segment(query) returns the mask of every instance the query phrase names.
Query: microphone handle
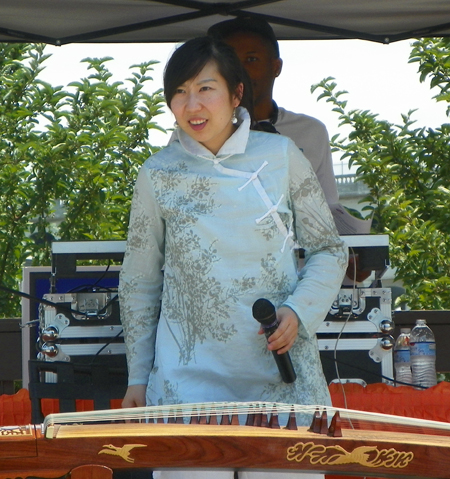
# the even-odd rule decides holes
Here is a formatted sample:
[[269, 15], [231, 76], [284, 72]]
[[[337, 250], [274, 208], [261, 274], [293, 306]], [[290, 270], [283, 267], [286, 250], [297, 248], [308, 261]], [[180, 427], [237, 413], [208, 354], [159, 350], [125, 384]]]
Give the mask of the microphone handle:
[[[284, 382], [289, 384], [295, 382], [296, 378], [296, 374], [288, 351], [282, 354], [278, 354], [276, 350], [272, 352], [274, 358], [283, 381]], [[264, 333], [267, 339], [269, 338], [277, 328], [277, 326], [274, 327], [264, 328]]]

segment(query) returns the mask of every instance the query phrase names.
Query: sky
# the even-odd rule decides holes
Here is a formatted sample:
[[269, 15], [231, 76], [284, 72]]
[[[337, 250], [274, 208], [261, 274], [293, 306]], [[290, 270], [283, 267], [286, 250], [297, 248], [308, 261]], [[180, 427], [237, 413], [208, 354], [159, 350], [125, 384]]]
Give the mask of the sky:
[[[430, 89], [429, 82], [420, 83], [417, 63], [408, 64], [412, 41], [408, 40], [387, 45], [359, 40], [324, 40], [320, 41], [280, 41], [280, 55], [283, 60], [283, 70], [275, 82], [274, 97], [278, 105], [295, 112], [307, 114], [321, 120], [326, 126], [331, 136], [344, 132], [338, 125], [338, 115], [332, 111], [332, 106], [323, 100], [317, 101], [319, 90], [312, 94], [311, 86], [330, 76], [335, 78], [338, 90], [347, 90], [346, 100], [350, 109], [370, 110], [381, 118], [400, 125], [402, 115], [413, 109], [417, 109], [412, 118], [417, 121], [414, 126], [436, 128], [450, 120], [446, 115], [447, 104], [431, 99], [438, 91]], [[162, 87], [163, 67], [177, 44], [150, 44], [72, 44], [59, 47], [47, 46], [46, 52], [53, 54], [45, 63], [40, 78], [54, 85], [66, 86], [71, 82], [89, 76], [88, 66], [80, 61], [87, 57], [114, 57], [107, 65], [117, 81], [125, 81], [129, 76], [129, 66], [151, 60], [159, 61], [152, 73], [153, 81], [148, 83], [147, 89], [152, 92]], [[165, 129], [173, 127], [174, 116], [166, 108], [166, 112], [155, 119]], [[166, 145], [169, 136], [152, 130], [150, 140], [153, 145]], [[345, 174], [348, 170], [338, 156], [333, 158], [336, 174]]]

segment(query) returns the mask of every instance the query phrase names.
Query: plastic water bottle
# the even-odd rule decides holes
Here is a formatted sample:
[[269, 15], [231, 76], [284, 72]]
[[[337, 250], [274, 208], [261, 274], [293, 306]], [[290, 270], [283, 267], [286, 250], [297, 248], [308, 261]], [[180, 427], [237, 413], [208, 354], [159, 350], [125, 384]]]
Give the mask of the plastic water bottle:
[[432, 331], [427, 325], [425, 319], [418, 319], [415, 326], [412, 330], [410, 336], [410, 349], [412, 374], [413, 382], [417, 389], [427, 388], [437, 384], [436, 365], [435, 367], [436, 357], [436, 347], [434, 335]]
[[413, 384], [410, 358], [410, 336], [411, 328], [401, 328], [400, 333], [396, 341], [394, 348], [394, 362], [396, 386], [411, 385]]

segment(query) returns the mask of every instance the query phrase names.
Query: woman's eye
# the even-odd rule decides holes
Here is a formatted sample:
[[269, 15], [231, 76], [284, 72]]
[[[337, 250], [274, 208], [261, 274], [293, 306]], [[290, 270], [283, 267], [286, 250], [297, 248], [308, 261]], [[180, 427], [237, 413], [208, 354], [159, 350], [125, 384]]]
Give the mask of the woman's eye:
[[179, 88], [175, 90], [175, 94], [179, 94], [184, 92], [184, 90], [180, 88]]
[[258, 61], [258, 58], [253, 56], [254, 57], [247, 57], [245, 61], [249, 63], [255, 62]]
[[202, 87], [201, 87], [200, 91], [206, 91], [211, 90], [211, 87], [209, 86], [204, 86]]

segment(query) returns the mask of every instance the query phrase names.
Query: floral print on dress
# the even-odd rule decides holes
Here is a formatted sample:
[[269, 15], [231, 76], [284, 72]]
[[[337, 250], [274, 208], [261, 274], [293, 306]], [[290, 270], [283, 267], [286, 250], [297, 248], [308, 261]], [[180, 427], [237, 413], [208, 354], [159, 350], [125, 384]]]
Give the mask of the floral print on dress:
[[[338, 235], [320, 187], [309, 163], [289, 138], [260, 132], [242, 133], [244, 122], [226, 144], [227, 154], [222, 157], [209, 156], [193, 143], [175, 141], [149, 159], [142, 168], [137, 179], [131, 214], [128, 242], [120, 279], [121, 320], [124, 326], [130, 384], [147, 384], [147, 404], [170, 404], [207, 401], [245, 401], [256, 400], [312, 404], [329, 403], [328, 389], [322, 372], [315, 333], [338, 292], [346, 269], [347, 253]], [[269, 299], [277, 308], [284, 304], [295, 311], [300, 321], [299, 335], [290, 352], [298, 380], [292, 384], [283, 384], [264, 335], [258, 335], [259, 325], [252, 316], [252, 304], [261, 297]], [[290, 248], [296, 242], [304, 249], [308, 263], [298, 276], [295, 251]], [[241, 188], [257, 170], [258, 179]], [[287, 233], [292, 233], [292, 242], [286, 242]], [[270, 204], [277, 206], [272, 215]]]

